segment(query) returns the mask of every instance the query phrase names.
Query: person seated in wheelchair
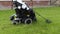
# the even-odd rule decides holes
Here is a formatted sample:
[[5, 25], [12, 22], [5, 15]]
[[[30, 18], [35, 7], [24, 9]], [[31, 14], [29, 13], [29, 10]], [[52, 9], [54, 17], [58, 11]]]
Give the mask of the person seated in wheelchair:
[[36, 21], [35, 12], [34, 14], [33, 9], [29, 8], [29, 7], [26, 3], [21, 0], [13, 0], [13, 3], [15, 7], [16, 14], [14, 14], [11, 19], [12, 20], [15, 18], [13, 16], [16, 16], [15, 20], [18, 20], [16, 21], [20, 20], [20, 18], [24, 19], [25, 18], [31, 18], [33, 21], [35, 19]]

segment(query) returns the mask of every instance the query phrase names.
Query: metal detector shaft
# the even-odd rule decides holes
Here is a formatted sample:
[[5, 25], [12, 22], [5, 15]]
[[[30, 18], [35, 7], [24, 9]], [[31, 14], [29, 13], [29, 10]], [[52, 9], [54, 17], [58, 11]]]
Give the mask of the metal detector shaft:
[[44, 17], [40, 14], [36, 12], [35, 13], [44, 19], [47, 19]]

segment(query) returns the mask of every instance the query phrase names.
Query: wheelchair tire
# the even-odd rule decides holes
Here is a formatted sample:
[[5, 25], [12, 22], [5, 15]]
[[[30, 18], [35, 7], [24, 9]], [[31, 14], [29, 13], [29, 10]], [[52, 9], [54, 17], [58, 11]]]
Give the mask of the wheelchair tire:
[[24, 20], [24, 23], [27, 24], [31, 24], [32, 23], [32, 19], [30, 18], [28, 18]]

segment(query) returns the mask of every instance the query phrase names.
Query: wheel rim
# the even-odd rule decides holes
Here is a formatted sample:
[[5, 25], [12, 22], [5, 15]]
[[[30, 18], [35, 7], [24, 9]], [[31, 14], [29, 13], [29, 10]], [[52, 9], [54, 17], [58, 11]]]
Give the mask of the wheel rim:
[[31, 24], [32, 23], [32, 19], [29, 18], [25, 20], [25, 24]]

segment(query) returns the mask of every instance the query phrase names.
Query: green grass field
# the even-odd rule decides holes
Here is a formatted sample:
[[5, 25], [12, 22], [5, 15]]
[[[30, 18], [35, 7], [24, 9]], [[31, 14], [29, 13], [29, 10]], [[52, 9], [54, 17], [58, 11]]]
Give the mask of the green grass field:
[[36, 8], [33, 10], [39, 13], [45, 17], [51, 20], [53, 22], [49, 24], [47, 23], [46, 23], [44, 19], [40, 17], [36, 14], [37, 20], [38, 21], [31, 24], [25, 24], [13, 25], [11, 21], [9, 19], [10, 16], [15, 13], [14, 10], [0, 10], [0, 34], [60, 34], [60, 7], [49, 7], [45, 8]]

